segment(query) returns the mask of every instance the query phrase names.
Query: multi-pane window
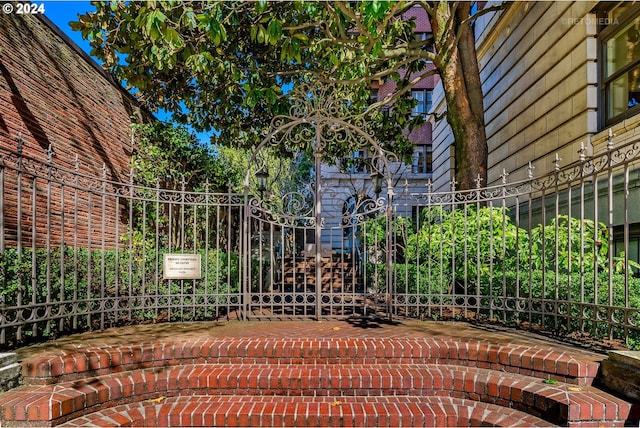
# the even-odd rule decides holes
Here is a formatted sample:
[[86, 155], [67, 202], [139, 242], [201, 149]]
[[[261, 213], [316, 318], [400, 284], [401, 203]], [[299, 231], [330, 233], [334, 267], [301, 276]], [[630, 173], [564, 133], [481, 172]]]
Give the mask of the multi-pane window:
[[417, 102], [413, 109], [412, 113], [415, 117], [415, 115], [426, 115], [431, 108], [432, 102], [432, 89], [415, 89], [411, 91], [412, 96]]
[[415, 147], [413, 156], [412, 169], [412, 173], [428, 173], [432, 172], [432, 153], [430, 145], [420, 145]]
[[640, 5], [632, 3], [623, 3], [607, 8], [605, 5], [598, 15], [598, 22], [600, 26], [599, 36], [601, 43], [602, 68], [601, 73], [602, 79], [601, 84], [604, 107], [604, 123], [608, 125], [640, 112]]
[[341, 168], [342, 172], [350, 174], [362, 174], [367, 172], [367, 161], [366, 154], [364, 150], [360, 150], [353, 153], [352, 157], [344, 158], [341, 161]]

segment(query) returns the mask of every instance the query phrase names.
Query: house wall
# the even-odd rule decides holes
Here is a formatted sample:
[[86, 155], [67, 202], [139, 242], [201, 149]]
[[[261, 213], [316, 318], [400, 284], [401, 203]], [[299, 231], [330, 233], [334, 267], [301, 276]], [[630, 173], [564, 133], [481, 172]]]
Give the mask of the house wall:
[[486, 129], [489, 149], [488, 183], [496, 183], [504, 170], [510, 174], [509, 180], [526, 179], [526, 168], [531, 161], [537, 176], [553, 171], [555, 155], [559, 154], [562, 166], [577, 161], [581, 141], [587, 143], [587, 136], [598, 132], [597, 107], [597, 57], [596, 26], [578, 18], [588, 16], [595, 3], [587, 2], [520, 2], [512, 4], [488, 36], [481, 41], [478, 51], [481, 79], [483, 83]]
[[50, 22], [43, 16], [0, 14], [0, 148], [15, 149], [18, 135], [23, 137], [25, 154], [44, 160], [49, 144], [54, 151], [56, 165], [72, 167], [76, 153], [81, 165], [81, 172], [101, 176], [104, 163], [110, 178], [127, 180], [131, 150], [131, 131], [128, 125], [138, 109], [135, 100]]
[[[357, 195], [366, 195], [371, 198], [375, 198], [370, 172], [366, 171], [351, 174], [343, 172], [335, 166], [323, 165], [321, 173], [324, 187], [332, 190], [322, 200], [323, 213], [326, 217], [326, 226], [336, 228], [332, 231], [327, 231], [322, 237], [324, 244], [335, 243], [339, 242], [341, 232], [339, 228], [344, 202], [350, 197]], [[426, 193], [428, 183], [433, 175], [428, 172], [413, 172], [410, 164], [399, 162], [390, 162], [390, 166], [392, 179], [390, 184], [396, 196], [405, 192], [412, 193]], [[431, 26], [428, 16], [422, 7], [414, 6], [408, 10], [404, 16], [408, 19], [414, 19], [416, 32], [431, 33]], [[428, 115], [425, 124], [409, 134], [409, 139], [416, 145], [432, 145], [432, 124], [428, 120]], [[393, 81], [389, 80], [372, 83], [372, 89], [378, 89], [378, 99], [382, 100], [388, 95], [394, 92], [396, 87]], [[436, 85], [437, 76], [431, 75], [421, 81], [412, 88], [417, 89], [431, 89]], [[379, 197], [388, 198], [388, 184], [385, 180]], [[398, 212], [399, 215], [411, 215], [411, 207], [407, 207], [403, 212]]]
[[[579, 161], [579, 147], [584, 143], [587, 156], [599, 153], [606, 149], [608, 130], [600, 126], [598, 107], [598, 52], [596, 15], [591, 12], [598, 2], [579, 2], [512, 2], [505, 10], [485, 15], [476, 21], [477, 50], [484, 98], [485, 120], [489, 152], [488, 161], [488, 185], [500, 183], [502, 171], [508, 173], [509, 182], [526, 179], [528, 163], [532, 163], [535, 177], [553, 172], [556, 153], [560, 159], [560, 167]], [[434, 95], [434, 115], [431, 119], [433, 131], [434, 157], [434, 182], [439, 184], [435, 190], [447, 190], [454, 173], [451, 131], [444, 118], [446, 110], [441, 85], [437, 85]], [[640, 114], [612, 126], [617, 145], [639, 136]]]
[[[127, 182], [132, 145], [131, 122], [149, 119], [151, 115], [139, 109], [135, 100], [44, 16], [0, 14], [0, 153], [15, 152], [21, 139], [23, 155], [46, 162], [49, 146], [53, 151], [52, 164], [94, 177], [106, 176], [110, 180]], [[63, 230], [63, 234], [72, 233], [73, 225], [62, 229], [58, 223], [62, 214], [58, 206], [61, 189], [52, 186], [54, 206], [46, 208], [47, 182], [40, 180], [34, 184], [24, 179], [20, 186], [23, 193], [22, 212], [18, 217], [16, 199], [18, 180], [7, 175], [4, 190], [4, 232], [7, 245], [15, 244], [17, 224], [22, 224], [24, 243], [31, 245], [33, 235], [40, 246], [48, 229]], [[78, 234], [81, 242], [89, 242], [94, 232], [88, 228], [88, 203], [81, 194], [79, 206], [64, 214], [68, 220], [78, 213]], [[110, 200], [103, 211], [102, 205], [94, 207], [92, 216], [101, 211], [106, 214], [108, 226], [113, 228], [122, 208]], [[69, 206], [70, 193], [64, 205]], [[101, 224], [96, 217], [92, 223]]]
[[433, 162], [433, 171], [432, 176], [434, 192], [445, 192], [451, 190], [451, 182], [455, 173], [453, 138], [450, 128], [446, 120], [446, 105], [442, 85], [438, 84], [435, 88], [433, 94], [434, 104], [432, 109], [432, 113], [429, 117], [429, 122], [432, 126]]
[[[580, 148], [584, 144], [586, 158], [606, 152], [611, 131], [615, 148], [640, 137], [640, 115], [633, 116], [608, 128], [603, 127], [599, 107], [599, 45], [597, 37], [597, 16], [592, 12], [599, 2], [512, 2], [502, 11], [488, 14], [478, 19], [475, 24], [478, 56], [484, 98], [485, 120], [488, 145], [488, 185], [500, 184], [503, 172], [507, 173], [507, 183], [513, 183], [527, 178], [527, 167], [531, 161], [534, 177], [542, 177], [554, 171], [556, 155], [559, 168], [574, 164], [580, 160]], [[624, 193], [619, 170], [608, 177], [605, 170], [598, 184], [600, 194], [596, 202], [589, 194], [584, 207], [587, 217], [597, 211], [600, 221], [609, 221], [613, 228], [626, 224], [633, 230], [640, 221], [640, 211], [633, 209], [640, 197], [640, 170], [637, 165], [629, 165], [628, 182]], [[450, 190], [450, 182], [454, 174], [452, 136], [445, 119], [446, 109], [442, 88], [439, 84], [434, 92], [433, 138], [434, 150], [434, 190], [443, 191]], [[567, 194], [561, 194], [560, 210], [567, 210]], [[541, 221], [539, 204], [533, 213], [534, 222]], [[608, 194], [605, 187], [609, 179], [613, 180], [612, 194]], [[638, 260], [638, 254], [629, 250], [629, 254]], [[574, 200], [573, 213], [580, 211]], [[615, 239], [621, 242], [622, 237], [619, 232]], [[553, 207], [547, 207], [548, 212], [553, 212]]]

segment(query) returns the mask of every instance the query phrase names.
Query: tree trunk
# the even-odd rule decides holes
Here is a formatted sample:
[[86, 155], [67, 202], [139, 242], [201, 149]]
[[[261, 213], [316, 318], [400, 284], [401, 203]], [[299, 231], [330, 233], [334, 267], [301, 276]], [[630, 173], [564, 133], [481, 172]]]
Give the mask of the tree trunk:
[[455, 172], [456, 188], [462, 190], [475, 189], [479, 178], [482, 185], [486, 185], [487, 175], [488, 150], [484, 122], [484, 113], [481, 84], [473, 34], [469, 21], [463, 21], [469, 17], [470, 3], [464, 2], [453, 4], [443, 1], [438, 3], [435, 17], [431, 20], [439, 58], [434, 63], [441, 77], [447, 105], [447, 120], [453, 132], [455, 152]]

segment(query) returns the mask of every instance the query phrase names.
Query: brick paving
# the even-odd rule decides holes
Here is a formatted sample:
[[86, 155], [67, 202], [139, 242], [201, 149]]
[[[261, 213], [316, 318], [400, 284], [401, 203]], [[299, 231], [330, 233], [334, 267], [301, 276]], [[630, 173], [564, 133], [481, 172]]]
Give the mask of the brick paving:
[[72, 336], [52, 342], [18, 350], [26, 385], [0, 395], [0, 420], [3, 426], [217, 426], [510, 426], [622, 426], [637, 418], [637, 406], [612, 396], [592, 385], [604, 355], [576, 348], [537, 335], [505, 329], [483, 329], [464, 323], [404, 321], [347, 320], [343, 321], [214, 322], [136, 326]]
[[[515, 410], [502, 407], [497, 405], [450, 397], [435, 396], [419, 397], [343, 397], [339, 400], [333, 398], [229, 396], [181, 396], [122, 405], [88, 415], [60, 425], [62, 427], [96, 427], [125, 425], [134, 426], [233, 426], [239, 424], [245, 426], [345, 426], [384, 427], [405, 426], [409, 427], [426, 426], [478, 426], [489, 421], [496, 426], [556, 426], [551, 423]], [[288, 424], [283, 415], [291, 415]], [[276, 409], [279, 404], [283, 409]]]

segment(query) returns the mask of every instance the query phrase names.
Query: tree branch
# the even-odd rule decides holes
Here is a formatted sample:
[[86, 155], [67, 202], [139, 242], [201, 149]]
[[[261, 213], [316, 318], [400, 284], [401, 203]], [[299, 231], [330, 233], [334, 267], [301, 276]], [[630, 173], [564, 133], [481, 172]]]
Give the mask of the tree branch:
[[463, 26], [467, 24], [471, 21], [491, 12], [496, 12], [501, 11], [506, 9], [507, 5], [503, 3], [499, 4], [493, 5], [485, 9], [483, 9], [461, 21], [458, 30], [456, 34], [455, 44], [457, 45], [461, 36]]
[[437, 73], [435, 70], [430, 70], [419, 75], [409, 81], [407, 85], [396, 91], [390, 94], [382, 100], [371, 104], [369, 107], [369, 110], [378, 108], [386, 106], [393, 103], [400, 98], [406, 94], [417, 84], [429, 76], [433, 75]]

